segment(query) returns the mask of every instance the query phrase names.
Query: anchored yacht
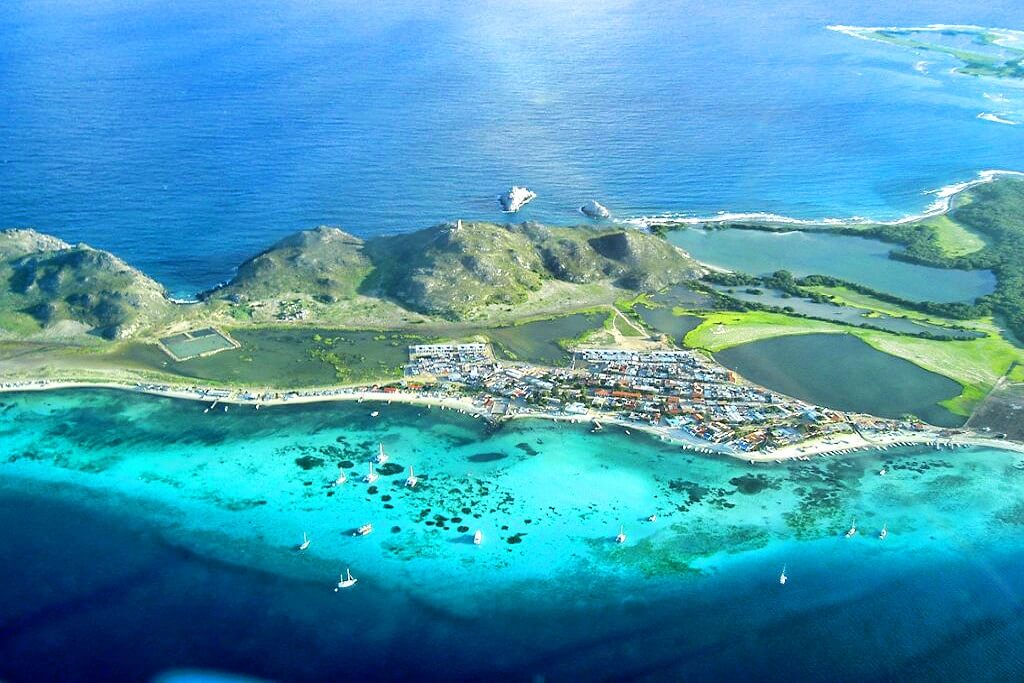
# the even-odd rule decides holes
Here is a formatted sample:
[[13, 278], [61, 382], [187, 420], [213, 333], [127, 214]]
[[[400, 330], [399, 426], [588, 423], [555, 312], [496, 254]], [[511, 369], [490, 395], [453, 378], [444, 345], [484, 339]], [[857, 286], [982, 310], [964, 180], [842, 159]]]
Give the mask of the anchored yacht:
[[374, 463], [371, 461], [369, 464], [369, 470], [367, 474], [362, 478], [365, 483], [373, 483], [380, 477], [374, 470]]
[[414, 488], [418, 483], [419, 479], [414, 474], [413, 466], [409, 466], [409, 474], [405, 481], [405, 486], [407, 487]]
[[779, 577], [779, 581], [780, 585], [785, 585], [788, 579], [786, 572], [786, 566], [785, 564]]
[[481, 545], [483, 537], [482, 531], [477, 529], [473, 536], [473, 543], [476, 545]]
[[364, 536], [369, 534], [373, 531], [373, 527], [371, 523], [368, 523], [361, 526], [354, 532], [353, 531], [353, 536]]
[[879, 538], [880, 540], [884, 540], [887, 536], [888, 535], [887, 524], [883, 524], [883, 526], [879, 534]]
[[339, 581], [336, 588], [334, 589], [336, 593], [339, 588], [350, 588], [357, 582], [356, 578], [352, 576], [350, 570], [346, 567], [346, 574], [339, 577]]
[[850, 527], [845, 534], [845, 538], [850, 538], [857, 534], [857, 530], [855, 518], [852, 522]]
[[384, 451], [382, 443], [379, 443], [379, 450], [375, 460], [378, 465], [383, 465], [389, 460], [389, 456]]
[[615, 542], [620, 544], [625, 542], [627, 537], [624, 532], [624, 527], [620, 525], [620, 531], [615, 538]]
[[303, 541], [298, 547], [298, 551], [303, 551], [308, 548], [310, 544], [310, 540], [308, 539], [307, 534], [303, 531]]

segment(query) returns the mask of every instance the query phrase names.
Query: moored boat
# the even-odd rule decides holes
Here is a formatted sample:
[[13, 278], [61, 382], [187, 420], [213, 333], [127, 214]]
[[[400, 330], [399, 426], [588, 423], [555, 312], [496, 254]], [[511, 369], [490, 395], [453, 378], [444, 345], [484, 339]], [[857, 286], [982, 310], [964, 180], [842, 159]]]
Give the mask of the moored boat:
[[779, 577], [779, 581], [780, 585], [785, 585], [788, 579], [786, 572], [786, 566], [785, 564]]
[[306, 533], [303, 531], [303, 541], [298, 547], [298, 551], [303, 551], [307, 549], [310, 545], [310, 541]]
[[350, 570], [346, 567], [346, 574], [339, 577], [339, 581], [335, 590], [336, 593], [339, 588], [349, 588], [355, 584], [359, 580], [352, 576]]
[[415, 487], [418, 483], [419, 479], [414, 474], [413, 466], [409, 466], [409, 474], [405, 481], [405, 486], [411, 488]]
[[367, 474], [362, 478], [365, 483], [374, 483], [380, 476], [374, 471], [374, 463], [371, 461], [369, 464], [369, 470]]
[[482, 545], [483, 536], [482, 531], [478, 529], [475, 532], [473, 536], [473, 543], [476, 545]]
[[620, 544], [625, 542], [627, 537], [624, 532], [624, 526], [620, 526], [620, 531], [615, 538], [615, 542]]
[[372, 523], [366, 523], [358, 528], [354, 533], [353, 531], [353, 536], [364, 536], [370, 534], [373, 530]]
[[382, 443], [379, 443], [379, 448], [377, 456], [376, 454], [375, 462], [379, 465], [382, 465], [389, 461], [389, 456], [385, 452]]
[[851, 524], [850, 528], [846, 531], [845, 536], [846, 538], [850, 538], [857, 534], [857, 530], [855, 518]]
[[883, 527], [879, 533], [879, 540], [883, 540], [887, 537], [888, 533], [887, 527], [887, 523], [882, 525], [884, 526]]

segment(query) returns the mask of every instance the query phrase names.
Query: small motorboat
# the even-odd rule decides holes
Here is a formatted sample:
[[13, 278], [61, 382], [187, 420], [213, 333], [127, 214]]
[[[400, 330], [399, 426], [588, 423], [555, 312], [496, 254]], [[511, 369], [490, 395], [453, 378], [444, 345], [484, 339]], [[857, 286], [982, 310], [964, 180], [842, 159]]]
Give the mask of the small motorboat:
[[615, 542], [620, 544], [625, 542], [627, 538], [624, 532], [624, 527], [620, 525], [620, 531], [615, 538]]
[[372, 484], [380, 477], [374, 470], [374, 463], [371, 461], [369, 464], [369, 470], [367, 474], [363, 477], [363, 482]]
[[346, 567], [346, 574], [339, 577], [339, 581], [336, 588], [334, 589], [336, 593], [340, 588], [350, 588], [357, 582], [356, 578], [352, 576], [350, 570]]
[[389, 461], [389, 457], [384, 451], [382, 443], [380, 443], [378, 453], [375, 458], [375, 462], [379, 465], [382, 465]]
[[307, 535], [304, 531], [303, 533], [303, 542], [296, 548], [300, 551], [304, 551], [310, 546], [310, 541]]
[[419, 479], [414, 474], [413, 466], [409, 466], [409, 474], [405, 481], [405, 486], [410, 488], [414, 488], [418, 483]]
[[379, 411], [375, 410], [370, 413], [370, 416], [375, 418], [379, 416]]
[[354, 532], [353, 531], [353, 536], [364, 536], [369, 534], [373, 531], [373, 527], [371, 523], [368, 523], [361, 526]]
[[885, 476], [887, 473], [887, 469], [884, 467], [878, 472], [879, 476]]
[[786, 574], [786, 566], [785, 564], [779, 577], [779, 581], [780, 585], [786, 585], [788, 578]]
[[850, 528], [846, 531], [845, 536], [847, 539], [852, 537], [857, 534], [857, 529], [855, 520], [853, 520]]
[[657, 514], [651, 514], [647, 519], [648, 522], [656, 522], [657, 520]]
[[884, 540], [887, 536], [888, 535], [887, 524], [883, 524], [883, 526], [880, 532], [879, 533], [879, 538], [880, 540]]
[[478, 529], [475, 532], [473, 536], [473, 541], [474, 545], [481, 545], [483, 537], [482, 531]]

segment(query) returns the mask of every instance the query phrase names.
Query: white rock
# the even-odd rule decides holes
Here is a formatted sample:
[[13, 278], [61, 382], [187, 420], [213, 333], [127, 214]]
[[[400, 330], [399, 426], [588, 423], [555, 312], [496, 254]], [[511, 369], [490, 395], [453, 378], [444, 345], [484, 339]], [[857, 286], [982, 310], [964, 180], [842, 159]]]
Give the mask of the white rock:
[[579, 211], [589, 218], [600, 219], [606, 219], [610, 217], [610, 211], [604, 206], [595, 200], [590, 200], [580, 207]]
[[517, 186], [512, 186], [509, 191], [499, 197], [499, 201], [504, 211], [508, 213], [514, 213], [520, 210], [526, 204], [535, 198], [536, 194], [525, 187]]

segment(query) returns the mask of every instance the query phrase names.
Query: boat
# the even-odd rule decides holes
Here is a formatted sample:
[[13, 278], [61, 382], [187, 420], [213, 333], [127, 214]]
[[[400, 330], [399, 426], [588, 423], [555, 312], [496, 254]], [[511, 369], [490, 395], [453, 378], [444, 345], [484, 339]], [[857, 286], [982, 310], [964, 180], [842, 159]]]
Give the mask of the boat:
[[339, 474], [337, 478], [334, 482], [334, 486], [339, 486], [347, 482], [347, 478], [344, 472], [344, 470], [339, 467]]
[[375, 418], [379, 416], [379, 411], [375, 410], [370, 413], [370, 416]]
[[371, 461], [369, 464], [369, 470], [367, 474], [362, 478], [365, 483], [374, 483], [380, 476], [375, 472], [373, 467], [374, 463]]
[[335, 590], [336, 593], [339, 588], [350, 588], [357, 582], [356, 578], [352, 576], [350, 571], [347, 567], [345, 575], [339, 577], [339, 581]]
[[620, 544], [625, 542], [627, 537], [624, 532], [624, 527], [620, 525], [620, 530], [619, 534], [615, 538], [615, 542]]
[[415, 487], [418, 483], [418, 478], [414, 474], [413, 468], [411, 465], [409, 468], [409, 475], [405, 481], [405, 486], [411, 488]]
[[298, 547], [298, 551], [303, 551], [308, 548], [310, 544], [310, 540], [308, 539], [307, 534], [303, 531], [303, 541]]
[[881, 476], [885, 476], [887, 473], [887, 469], [884, 467], [877, 473]]
[[648, 522], [656, 522], [657, 520], [657, 514], [651, 514], [647, 519]]
[[883, 526], [879, 534], [879, 538], [880, 540], [884, 540], [887, 536], [888, 535], [887, 524], [883, 524]]
[[857, 534], [857, 529], [855, 519], [852, 522], [850, 527], [845, 534], [845, 538], [850, 538]]
[[512, 186], [508, 191], [498, 198], [504, 212], [509, 213], [516, 213], [524, 206], [535, 198], [536, 194], [527, 188], [520, 186]]
[[382, 443], [379, 443], [379, 450], [377, 455], [374, 461], [379, 465], [383, 465], [389, 460], [389, 456], [384, 451]]
[[373, 530], [372, 523], [366, 523], [358, 528], [354, 533], [353, 531], [353, 536], [364, 536], [370, 534]]
[[785, 585], [788, 579], [786, 572], [786, 566], [785, 564], [779, 577], [779, 581], [780, 585]]
[[473, 543], [476, 545], [481, 545], [483, 537], [482, 530], [477, 529], [473, 536]]

